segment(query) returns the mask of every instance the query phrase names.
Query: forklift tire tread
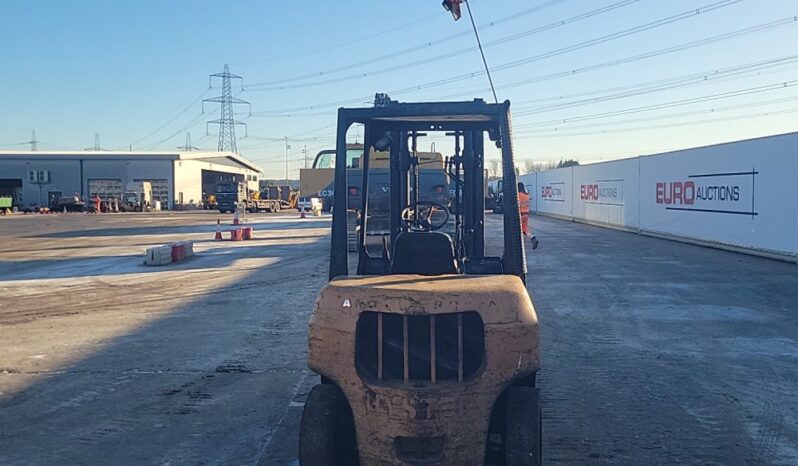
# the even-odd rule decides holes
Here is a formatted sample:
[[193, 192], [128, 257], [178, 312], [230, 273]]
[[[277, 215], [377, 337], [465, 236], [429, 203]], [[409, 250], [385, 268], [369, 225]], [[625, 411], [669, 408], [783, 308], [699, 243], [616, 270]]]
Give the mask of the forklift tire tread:
[[335, 384], [321, 384], [313, 387], [307, 397], [301, 419], [299, 441], [299, 466], [348, 466], [357, 464], [356, 452], [354, 444], [354, 423], [351, 416], [346, 399], [340, 389]]
[[540, 466], [542, 462], [542, 429], [541, 406], [539, 389], [531, 387], [509, 387], [507, 395], [507, 402], [505, 442], [506, 466]]

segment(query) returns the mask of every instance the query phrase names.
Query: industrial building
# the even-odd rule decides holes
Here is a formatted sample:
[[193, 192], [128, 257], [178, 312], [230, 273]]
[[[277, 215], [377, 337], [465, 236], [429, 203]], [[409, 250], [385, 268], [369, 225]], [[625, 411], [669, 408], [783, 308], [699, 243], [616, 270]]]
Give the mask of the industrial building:
[[232, 152], [120, 152], [98, 151], [22, 152], [0, 151], [0, 196], [12, 196], [14, 206], [23, 209], [35, 207], [48, 207], [57, 202], [60, 197], [80, 194], [84, 199], [96, 194], [103, 198], [120, 198], [129, 182], [149, 181], [152, 185], [154, 201], [160, 201], [162, 208], [170, 209], [201, 204], [204, 193], [212, 194], [217, 183], [228, 181], [246, 181], [250, 189], [257, 190], [262, 169], [255, 164]]

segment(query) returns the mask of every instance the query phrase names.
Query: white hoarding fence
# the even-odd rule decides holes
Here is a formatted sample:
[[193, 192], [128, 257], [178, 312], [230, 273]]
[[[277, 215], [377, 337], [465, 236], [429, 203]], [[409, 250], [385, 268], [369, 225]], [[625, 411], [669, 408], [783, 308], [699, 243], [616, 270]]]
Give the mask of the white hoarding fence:
[[646, 232], [673, 236], [776, 254], [795, 254], [798, 250], [798, 133], [794, 133], [674, 152], [640, 159], [640, 229]]
[[572, 167], [557, 169], [537, 173], [536, 208], [538, 212], [565, 218], [573, 218], [572, 206], [573, 202], [572, 195], [573, 173]]
[[637, 231], [638, 227], [638, 203], [639, 159], [630, 159], [573, 167], [574, 181], [574, 218], [581, 221]]
[[798, 133], [787, 134], [603, 163], [547, 171], [523, 177], [534, 177], [535, 191], [535, 211], [543, 214], [673, 238], [795, 259], [798, 255]]

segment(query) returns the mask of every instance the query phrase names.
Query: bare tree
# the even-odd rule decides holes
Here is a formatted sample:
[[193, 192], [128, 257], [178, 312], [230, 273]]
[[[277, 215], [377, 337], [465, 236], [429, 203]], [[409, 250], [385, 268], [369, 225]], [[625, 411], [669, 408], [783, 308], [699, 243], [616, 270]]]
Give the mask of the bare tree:
[[558, 162], [551, 161], [543, 162], [535, 162], [537, 161], [527, 159], [524, 163], [524, 174], [539, 172], [556, 168], [558, 168]]
[[562, 160], [562, 158], [557, 165], [556, 168], [561, 168], [574, 166], [578, 166], [579, 164], [578, 160], [572, 159], [566, 159]]
[[495, 179], [502, 177], [502, 172], [501, 161], [498, 159], [490, 159], [488, 166], [488, 173], [490, 178]]

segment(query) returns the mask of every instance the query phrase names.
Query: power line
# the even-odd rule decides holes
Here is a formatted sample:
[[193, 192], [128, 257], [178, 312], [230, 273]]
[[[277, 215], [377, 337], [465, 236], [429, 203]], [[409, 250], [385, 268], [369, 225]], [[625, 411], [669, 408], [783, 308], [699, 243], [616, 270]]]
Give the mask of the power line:
[[196, 143], [196, 144], [201, 145], [212, 137], [212, 135], [208, 134], [204, 134]]
[[[569, 126], [564, 128], [557, 127], [553, 128], [529, 129], [516, 131], [516, 134], [528, 135], [537, 134], [544, 135], [556, 133], [560, 134], [562, 130], [568, 131], [629, 124], [650, 121], [654, 121], [673, 118], [680, 118], [708, 114], [712, 114], [736, 110], [752, 108], [783, 103], [798, 101], [798, 96], [759, 101], [742, 104], [738, 104], [686, 112], [673, 113], [642, 118], [638, 117], [631, 119], [590, 124], [586, 125]], [[600, 130], [595, 133], [601, 133]]]
[[181, 110], [179, 110], [176, 114], [154, 130], [143, 137], [131, 143], [134, 146], [147, 139], [153, 136], [165, 128], [190, 109], [192, 105], [198, 102], [210, 91], [210, 87], [205, 89], [196, 97], [186, 101], [185, 103], [180, 105]]
[[[554, 57], [653, 29], [687, 19], [738, 3], [744, 0], [722, 0], [710, 4], [638, 26], [551, 51], [529, 57], [484, 70], [459, 76], [455, 78], [465, 79], [487, 74], [491, 71], [502, 71], [545, 59]], [[294, 85], [255, 89], [259, 91], [282, 90], [321, 85], [373, 76], [439, 61], [479, 49], [472, 47], [434, 57], [372, 71], [359, 73], [342, 77]], [[506, 42], [567, 24], [631, 4], [638, 0], [626, 0], [607, 7], [553, 23], [549, 25], [495, 41], [488, 45], [494, 45]]]
[[[727, 76], [720, 76], [712, 79], [708, 78], [701, 80], [686, 81], [664, 86], [644, 88], [636, 91], [628, 92], [624, 92], [593, 98], [564, 103], [559, 105], [554, 105], [541, 107], [537, 107], [531, 110], [519, 112], [515, 114], [518, 118], [522, 118], [536, 114], [543, 113], [589, 105], [632, 97], [637, 97], [649, 95], [662, 92], [702, 85], [711, 84], [715, 81], [721, 81], [725, 82], [750, 78], [752, 74], [758, 78], [766, 74], [761, 71], [749, 71], [744, 73], [734, 73]], [[787, 70], [772, 71], [777, 72], [791, 71], [797, 68], [793, 67]], [[516, 127], [523, 127], [523, 124]]]
[[[697, 16], [696, 11], [707, 12], [728, 6], [743, 0], [725, 0], [720, 2], [713, 3], [699, 9], [692, 10], [664, 18], [639, 26], [596, 38], [569, 46], [546, 52], [510, 62], [491, 68], [491, 71], [504, 71], [545, 59], [565, 54], [611, 41], [617, 39], [653, 29]], [[473, 78], [484, 75], [486, 71], [476, 71], [431, 82], [398, 90], [390, 91], [390, 95], [406, 93], [428, 88], [451, 84], [451, 82]], [[508, 89], [507, 84], [502, 87]]]
[[[336, 126], [334, 122], [333, 124], [328, 124], [318, 128], [316, 128], [298, 133], [293, 136], [288, 136], [289, 139], [293, 141], [304, 142], [311, 142], [330, 137], [328, 136], [305, 136], [311, 134]], [[278, 142], [283, 142], [286, 137], [268, 137], [250, 136], [249, 139], [268, 141], [265, 143], [245, 146], [249, 148], [262, 145], [269, 145], [269, 143]]]
[[336, 122], [331, 124], [328, 124], [321, 127], [315, 128], [310, 130], [304, 131], [293, 136], [292, 135], [292, 139], [297, 140], [301, 140], [301, 136], [306, 136], [307, 134], [311, 134], [327, 129], [337, 126]]
[[510, 62], [495, 68], [495, 71], [501, 71], [574, 51], [579, 50], [643, 32], [691, 18], [742, 2], [744, 0], [723, 0], [718, 2], [713, 3], [664, 18], [638, 26], [569, 46], [552, 51], [521, 59]]
[[[686, 87], [693, 85], [711, 83], [715, 81], [729, 81], [731, 77], [739, 79], [748, 77], [747, 75], [754, 73], [758, 76], [764, 75], [763, 71], [771, 70], [772, 74], [785, 71], [776, 69], [791, 64], [798, 63], [798, 55], [789, 55], [789, 56], [754, 62], [679, 76], [610, 88], [598, 90], [586, 91], [564, 95], [517, 101], [512, 102], [515, 109], [526, 107], [524, 104], [554, 101], [561, 102], [553, 105], [534, 107], [535, 111], [546, 111], [595, 103], [614, 99], [640, 95]], [[600, 94], [600, 97], [578, 100], [566, 102], [570, 99], [581, 98]]]
[[[480, 39], [476, 32], [478, 46], [465, 48], [435, 56], [403, 63], [369, 71], [356, 73], [340, 77], [314, 81], [309, 83], [282, 85], [259, 88], [254, 88], [259, 85], [248, 86], [248, 90], [261, 91], [270, 91], [309, 87], [346, 81], [379, 75], [437, 62], [475, 51], [480, 50]], [[565, 26], [636, 3], [641, 0], [623, 0], [616, 3], [528, 30], [485, 43], [484, 47], [486, 48], [516, 40]], [[317, 77], [330, 73], [322, 72], [304, 76], [302, 79]], [[381, 61], [385, 58], [395, 58], [397, 54], [380, 57], [377, 61]], [[334, 71], [348, 70], [355, 66], [335, 68]], [[369, 60], [355, 65], [369, 64]], [[467, 33], [458, 33], [456, 37], [469, 34]], [[538, 11], [540, 8], [530, 10], [530, 12]], [[475, 24], [472, 20], [472, 27], [476, 29]], [[741, 0], [724, 0], [728, 1], [743, 1]], [[515, 16], [508, 19], [516, 19]]]
[[[556, 95], [524, 100], [513, 100], [513, 106], [515, 110], [531, 107], [531, 104], [555, 101], [559, 103], [548, 105], [535, 106], [527, 113], [540, 113], [548, 111], [575, 107], [612, 100], [694, 86], [749, 78], [749, 75], [761, 76], [793, 70], [796, 67], [786, 67], [798, 62], [798, 55], [788, 56], [709, 70], [701, 72], [609, 88], [585, 91], [564, 95]], [[474, 95], [474, 91], [467, 93], [459, 93], [436, 97], [440, 99], [448, 99], [465, 95]], [[481, 88], [476, 93], [488, 92], [490, 89]], [[580, 100], [568, 101], [568, 99], [584, 98]], [[596, 95], [600, 97], [583, 98]]]
[[[400, 56], [426, 49], [469, 35], [471, 32], [459, 32], [434, 40], [421, 43], [401, 50], [352, 63], [328, 69], [291, 77], [268, 81], [260, 82], [248, 85], [246, 89], [253, 90], [259, 87], [266, 86], [270, 86], [326, 76], [358, 67], [389, 60], [394, 60]], [[548, 0], [539, 5], [508, 15], [480, 26], [482, 28], [491, 28], [512, 21], [520, 19], [524, 17], [563, 2], [566, 0]], [[475, 48], [470, 48], [465, 51], [471, 51], [476, 50]], [[640, 1], [638, 0], [625, 0], [628, 1]]]
[[389, 29], [385, 29], [378, 32], [347, 41], [332, 45], [287, 56], [267, 59], [262, 59], [245, 62], [234, 63], [233, 66], [242, 66], [261, 63], [271, 63], [298, 58], [314, 54], [325, 52], [350, 45], [368, 40], [383, 35], [402, 30], [414, 25], [424, 22], [441, 15], [440, 12], [435, 14], [426, 16], [421, 18]]
[[515, 139], [530, 139], [560, 137], [570, 137], [590, 135], [631, 132], [644, 130], [657, 129], [704, 124], [732, 121], [781, 115], [798, 113], [798, 108], [776, 111], [734, 116], [723, 118], [699, 120], [693, 121], [668, 124], [645, 126], [625, 128], [613, 130], [595, 131], [591, 132], [563, 133], [548, 135], [517, 135]]
[[[280, 138], [270, 138], [250, 137], [247, 139], [255, 139], [264, 141], [264, 142], [246, 145], [240, 147], [247, 149], [257, 147], [262, 147], [284, 143], [286, 137]], [[335, 134], [331, 134], [327, 135], [311, 137], [295, 138], [288, 137], [289, 140], [299, 142], [315, 142], [325, 140], [329, 140], [333, 138]]]
[[[291, 113], [271, 114], [268, 112], [254, 112], [250, 115], [253, 117], [260, 118], [283, 118], [304, 117], [308, 117], [329, 115], [331, 113], [328, 111], [326, 112], [297, 113]], [[359, 99], [355, 99], [345, 102], [347, 103], [357, 103], [362, 101]]]
[[680, 106], [706, 102], [761, 93], [776, 90], [786, 89], [798, 85], [798, 80], [789, 81], [715, 94], [643, 106], [636, 107], [620, 110], [560, 119], [524, 124], [515, 126], [516, 130], [524, 128], [551, 126], [570, 123], [625, 115]]
[[[678, 45], [642, 54], [579, 68], [541, 75], [514, 82], [503, 84], [503, 89], [523, 87], [547, 81], [626, 64], [681, 51], [714, 43], [775, 29], [789, 25], [795, 24], [795, 17], [791, 17], [762, 24], [753, 27]], [[477, 94], [491, 90], [482, 88], [478, 90], [453, 93], [437, 97], [439, 99], [450, 99]], [[524, 101], [513, 101], [515, 108], [518, 103], [531, 102], [541, 102], [553, 100], [559, 100], [569, 97], [579, 96], [577, 93], [570, 96], [556, 96], [545, 98], [541, 98]], [[588, 91], [586, 95], [597, 93], [599, 91]], [[713, 70], [704, 74], [720, 72]], [[790, 59], [795, 56], [789, 56], [782, 59]], [[761, 63], [766, 65], [770, 60]], [[708, 76], [706, 80], [713, 79]], [[616, 88], [620, 90], [626, 87]], [[638, 85], [629, 85], [633, 87]]]
[[145, 150], [150, 150], [168, 141], [177, 136], [181, 133], [191, 128], [195, 125], [201, 120], [205, 117], [204, 113], [200, 113], [195, 116], [187, 123], [183, 126], [179, 128], [174, 132], [158, 141], [157, 141], [142, 148]]
[[[737, 30], [644, 53], [554, 73], [542, 75], [502, 85], [503, 89], [513, 88], [550, 80], [566, 77], [644, 60], [728, 40], [796, 24], [798, 19], [794, 16], [780, 19]], [[401, 94], [446, 85], [483, 75], [484, 71], [478, 71], [420, 84], [410, 87], [388, 91], [390, 95]], [[286, 113], [294, 114], [298, 112], [328, 108], [360, 102], [372, 98], [371, 96], [360, 97], [310, 105], [272, 110], [270, 115], [278, 115]]]

